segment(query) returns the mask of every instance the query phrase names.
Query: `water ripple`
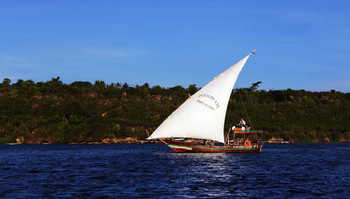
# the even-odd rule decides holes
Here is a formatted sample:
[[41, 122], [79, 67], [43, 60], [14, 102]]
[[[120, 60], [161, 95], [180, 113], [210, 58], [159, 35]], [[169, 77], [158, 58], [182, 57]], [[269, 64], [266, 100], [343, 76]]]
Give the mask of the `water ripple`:
[[76, 198], [172, 198], [176, 197], [185, 198], [316, 198], [345, 198], [349, 196], [350, 178], [350, 144], [266, 144], [262, 153], [256, 154], [180, 154], [174, 153], [163, 144], [139, 145], [135, 144], [115, 145], [34, 145], [0, 146], [0, 198], [49, 198], [53, 197]]

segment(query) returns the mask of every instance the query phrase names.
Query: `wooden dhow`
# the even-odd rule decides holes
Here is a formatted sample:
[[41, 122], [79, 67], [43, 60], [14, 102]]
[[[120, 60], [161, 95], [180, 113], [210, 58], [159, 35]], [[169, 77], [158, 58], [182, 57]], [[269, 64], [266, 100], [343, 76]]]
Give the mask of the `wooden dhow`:
[[224, 125], [228, 103], [235, 83], [243, 67], [250, 56], [254, 51], [248, 55], [237, 63], [233, 65], [219, 75], [189, 98], [166, 119], [147, 139], [158, 139], [166, 144], [176, 152], [205, 153], [228, 153], [241, 152], [245, 153], [250, 152], [261, 152], [263, 145], [261, 141], [262, 130], [240, 130], [234, 129], [230, 130], [226, 137], [224, 135]]

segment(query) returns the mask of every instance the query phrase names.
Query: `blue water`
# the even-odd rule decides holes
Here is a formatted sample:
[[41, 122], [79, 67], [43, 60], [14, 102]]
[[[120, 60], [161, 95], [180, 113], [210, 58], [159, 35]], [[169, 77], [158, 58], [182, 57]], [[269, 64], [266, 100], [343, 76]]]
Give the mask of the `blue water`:
[[80, 198], [201, 198], [350, 198], [350, 144], [265, 144], [262, 153], [256, 154], [177, 154], [163, 144], [111, 144], [107, 145], [0, 145], [0, 198], [50, 198], [55, 197]]

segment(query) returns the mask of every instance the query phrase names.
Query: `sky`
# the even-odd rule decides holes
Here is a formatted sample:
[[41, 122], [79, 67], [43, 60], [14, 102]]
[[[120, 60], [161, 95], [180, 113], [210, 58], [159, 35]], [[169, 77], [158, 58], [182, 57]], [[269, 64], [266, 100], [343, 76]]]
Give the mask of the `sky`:
[[59, 76], [63, 82], [68, 84], [77, 81], [88, 81], [94, 83], [97, 79], [109, 83], [126, 82], [133, 86], [147, 83], [152, 86], [159, 85], [166, 88], [180, 85], [186, 88], [192, 84], [202, 87], [223, 71], [256, 49], [256, 54], [251, 56], [242, 71], [236, 83], [235, 88], [250, 87], [253, 82], [261, 81], [260, 88], [266, 90], [302, 89], [310, 91], [328, 91], [333, 89], [343, 92], [350, 92], [350, 1], [346, 0], [272, 0], [268, 1], [256, 0], [243, 1], [227, 0], [132, 0], [68, 0], [52, 1], [0, 0], [0, 83], [5, 78], [9, 78], [14, 84], [19, 79], [45, 82]]

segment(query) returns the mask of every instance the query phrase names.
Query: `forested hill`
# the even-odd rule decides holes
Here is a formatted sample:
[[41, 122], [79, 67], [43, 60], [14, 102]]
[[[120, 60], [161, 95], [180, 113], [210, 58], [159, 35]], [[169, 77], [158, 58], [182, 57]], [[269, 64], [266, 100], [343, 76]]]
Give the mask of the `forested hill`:
[[[145, 139], [148, 133], [152, 133], [159, 124], [191, 95], [199, 89], [194, 84], [186, 88], [179, 86], [164, 89], [160, 86], [149, 87], [147, 83], [141, 86], [130, 86], [126, 83], [106, 84], [102, 81], [97, 81], [93, 84], [89, 82], [74, 82], [70, 84], [64, 84], [58, 77], [46, 82], [34, 82], [30, 80], [19, 80], [13, 84], [8, 78], [4, 79], [0, 85], [0, 143], [16, 142], [16, 139], [20, 139], [26, 143], [72, 143], [92, 141], [100, 141], [105, 138], [115, 138], [136, 137], [140, 139]], [[301, 142], [337, 142], [349, 140], [350, 136], [350, 93], [343, 93], [334, 91], [326, 92], [310, 92], [302, 90], [274, 90], [266, 91], [257, 89], [258, 84], [253, 84], [251, 88], [234, 89], [229, 103], [226, 119], [225, 130], [237, 123], [242, 117], [256, 129], [264, 130], [264, 140], [273, 137], [280, 137], [286, 140]], [[248, 118], [242, 105], [241, 97], [243, 101], [249, 117]]]

